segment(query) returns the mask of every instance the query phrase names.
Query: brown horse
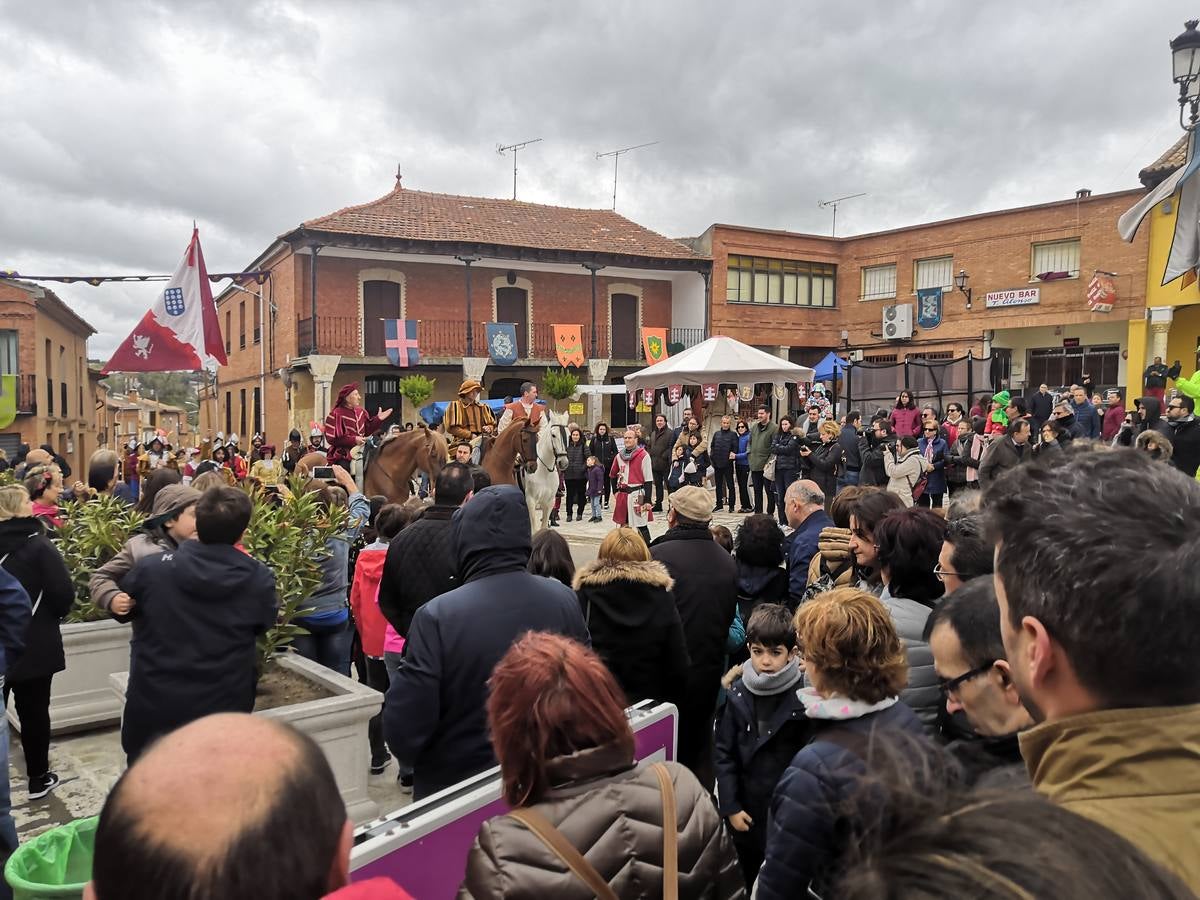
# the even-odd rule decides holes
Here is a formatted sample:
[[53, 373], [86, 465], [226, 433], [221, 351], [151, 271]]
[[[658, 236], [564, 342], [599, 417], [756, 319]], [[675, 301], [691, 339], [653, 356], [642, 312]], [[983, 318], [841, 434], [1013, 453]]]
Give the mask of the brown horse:
[[528, 418], [523, 416], [515, 419], [494, 440], [484, 455], [482, 465], [490, 477], [493, 485], [506, 484], [515, 486], [517, 482], [515, 468], [518, 455], [522, 458], [527, 472], [532, 472], [537, 464], [537, 431], [527, 427]]
[[[402, 503], [410, 497], [410, 480], [417, 469], [427, 472], [432, 486], [446, 463], [448, 451], [446, 441], [441, 434], [420, 423], [412, 432], [403, 432], [386, 440], [375, 453], [364, 475], [364, 492], [367, 496], [382, 495], [387, 497], [389, 502]], [[326, 453], [314, 452], [305, 455], [297, 463], [295, 473], [306, 478], [314, 466], [328, 465]]]

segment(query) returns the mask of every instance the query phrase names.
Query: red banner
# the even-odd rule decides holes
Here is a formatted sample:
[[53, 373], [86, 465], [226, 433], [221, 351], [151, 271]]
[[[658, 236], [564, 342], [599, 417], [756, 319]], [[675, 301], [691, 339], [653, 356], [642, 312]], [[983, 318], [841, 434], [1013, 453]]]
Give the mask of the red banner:
[[719, 389], [719, 385], [715, 383], [710, 384], [702, 384], [701, 397], [704, 402], [713, 402], [717, 400]]
[[1106, 274], [1098, 273], [1090, 281], [1086, 292], [1088, 307], [1093, 312], [1102, 312], [1106, 313], [1111, 311], [1116, 299], [1116, 288], [1113, 279]]
[[668, 385], [668, 403], [673, 406], [682, 399], [683, 392], [681, 384]]

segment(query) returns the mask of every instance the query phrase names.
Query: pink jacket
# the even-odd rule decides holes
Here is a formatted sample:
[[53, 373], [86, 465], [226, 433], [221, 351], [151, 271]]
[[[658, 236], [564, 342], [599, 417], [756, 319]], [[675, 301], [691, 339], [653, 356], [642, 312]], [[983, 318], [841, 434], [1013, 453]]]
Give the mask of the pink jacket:
[[915, 437], [920, 436], [921, 412], [920, 408], [909, 409], [896, 406], [892, 411], [889, 417], [898, 436], [910, 435]]

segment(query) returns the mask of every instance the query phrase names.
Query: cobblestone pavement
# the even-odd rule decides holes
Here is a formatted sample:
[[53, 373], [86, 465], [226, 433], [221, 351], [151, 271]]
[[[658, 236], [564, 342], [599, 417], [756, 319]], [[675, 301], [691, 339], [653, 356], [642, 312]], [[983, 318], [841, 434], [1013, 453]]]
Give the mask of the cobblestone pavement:
[[[98, 814], [107, 793], [125, 768], [118, 727], [56, 737], [51, 741], [51, 769], [59, 774], [63, 782], [45, 798], [29, 802], [26, 775], [17, 732], [10, 728], [10, 778], [14, 819], [22, 841], [71, 820]], [[569, 541], [576, 564], [581, 565], [595, 558], [597, 546], [613, 527], [610, 508], [601, 523], [566, 522], [565, 510], [561, 515], [562, 523], [557, 530]], [[410, 796], [401, 792], [396, 782], [396, 769], [394, 761], [388, 770], [369, 779], [370, 794], [383, 812], [393, 811], [411, 802]], [[745, 516], [723, 512], [714, 515], [714, 521], [735, 531]], [[654, 538], [666, 531], [666, 514], [656, 514], [651, 533]]]

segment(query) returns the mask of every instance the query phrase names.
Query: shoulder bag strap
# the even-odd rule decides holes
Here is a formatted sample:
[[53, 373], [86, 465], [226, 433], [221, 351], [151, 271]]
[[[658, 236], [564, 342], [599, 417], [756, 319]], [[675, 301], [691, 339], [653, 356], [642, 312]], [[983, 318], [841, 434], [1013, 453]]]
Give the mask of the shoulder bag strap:
[[652, 767], [659, 780], [662, 797], [663, 811], [663, 890], [662, 897], [666, 900], [677, 900], [679, 895], [678, 850], [678, 825], [676, 797], [670, 773], [662, 763], [655, 763]]
[[510, 817], [518, 821], [529, 830], [569, 868], [571, 872], [592, 890], [597, 900], [618, 900], [617, 895], [597, 871], [562, 834], [559, 830], [539, 813], [529, 808], [521, 808], [507, 813]]

